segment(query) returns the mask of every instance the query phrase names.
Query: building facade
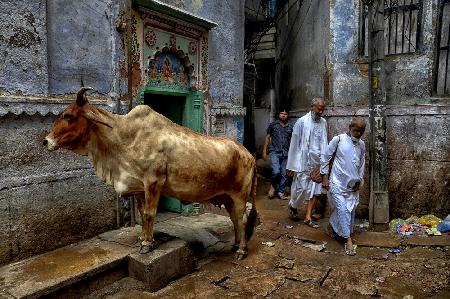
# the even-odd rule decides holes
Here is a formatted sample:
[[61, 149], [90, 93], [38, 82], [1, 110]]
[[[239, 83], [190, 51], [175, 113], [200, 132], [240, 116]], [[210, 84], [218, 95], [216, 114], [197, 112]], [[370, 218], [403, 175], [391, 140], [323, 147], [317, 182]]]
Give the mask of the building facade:
[[180, 124], [206, 134], [228, 136], [242, 142], [244, 109], [242, 92], [243, 78], [243, 4], [239, 1], [223, 3], [219, 1], [137, 1], [113, 0], [53, 1], [33, 0], [29, 1], [1, 1], [0, 6], [0, 130], [1, 134], [0, 147], [0, 264], [57, 248], [95, 235], [123, 224], [120, 213], [122, 203], [111, 188], [97, 178], [88, 159], [64, 150], [48, 153], [42, 145], [42, 141], [56, 118], [72, 100], [82, 84], [93, 88], [93, 92], [88, 95], [91, 101], [99, 107], [115, 113], [125, 113], [138, 104], [147, 104]]
[[[447, 81], [448, 72], [448, 35], [450, 6], [446, 1], [430, 0], [394, 1], [384, 1], [384, 85], [386, 97], [386, 121], [387, 169], [390, 218], [432, 213], [445, 217], [450, 211], [449, 193], [450, 141], [449, 131], [450, 123], [450, 92]], [[307, 112], [312, 98], [316, 96], [324, 96], [327, 105], [326, 114], [330, 138], [347, 130], [351, 118], [356, 115], [369, 118], [369, 98], [367, 9], [361, 0], [289, 1], [284, 2], [277, 24], [276, 88], [278, 101], [287, 100], [290, 104], [293, 121]], [[366, 168], [366, 183], [360, 201], [359, 212], [362, 217], [368, 217], [369, 193], [369, 176]], [[367, 143], [370, 130], [368, 127], [364, 137]]]

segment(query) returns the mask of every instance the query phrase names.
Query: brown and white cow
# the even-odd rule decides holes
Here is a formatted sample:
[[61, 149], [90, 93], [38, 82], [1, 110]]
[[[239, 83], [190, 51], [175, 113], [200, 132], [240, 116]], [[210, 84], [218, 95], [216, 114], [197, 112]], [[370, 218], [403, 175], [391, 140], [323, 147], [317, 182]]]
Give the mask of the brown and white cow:
[[[189, 129], [178, 125], [145, 105], [137, 106], [126, 115], [117, 115], [95, 107], [86, 99], [85, 92], [92, 88], [82, 87], [78, 92], [76, 101], [68, 106], [54, 123], [52, 130], [43, 142], [49, 150], [64, 148], [89, 157], [92, 161], [97, 175], [108, 184], [112, 185], [120, 195], [135, 195], [143, 222], [141, 238], [141, 253], [149, 252], [153, 247], [153, 225], [160, 195], [174, 197], [193, 202], [211, 202], [217, 204], [224, 204], [234, 225], [236, 243], [239, 247], [236, 253], [238, 259], [244, 258], [247, 253], [247, 242], [253, 231], [256, 218], [256, 211], [254, 203], [256, 194], [256, 165], [254, 157], [239, 143], [228, 138], [204, 136]], [[251, 203], [246, 201], [251, 197]]]

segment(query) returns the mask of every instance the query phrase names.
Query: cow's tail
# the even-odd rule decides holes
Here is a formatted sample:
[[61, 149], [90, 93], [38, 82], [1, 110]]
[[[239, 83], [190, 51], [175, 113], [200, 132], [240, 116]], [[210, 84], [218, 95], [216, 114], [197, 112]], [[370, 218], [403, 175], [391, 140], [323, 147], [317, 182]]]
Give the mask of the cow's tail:
[[243, 216], [247, 218], [245, 230], [245, 236], [248, 241], [251, 237], [254, 231], [255, 225], [256, 227], [257, 217], [257, 211], [255, 205], [256, 198], [257, 180], [257, 169], [256, 164], [255, 162], [253, 169], [253, 175], [251, 189], [250, 193], [251, 201], [246, 203], [246, 207], [245, 216]]

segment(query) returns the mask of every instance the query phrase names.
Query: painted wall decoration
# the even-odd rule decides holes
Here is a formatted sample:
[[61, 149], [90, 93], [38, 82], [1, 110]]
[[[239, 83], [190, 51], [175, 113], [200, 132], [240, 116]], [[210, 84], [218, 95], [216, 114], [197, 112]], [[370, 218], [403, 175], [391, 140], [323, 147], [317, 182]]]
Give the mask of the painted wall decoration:
[[195, 54], [197, 50], [197, 42], [191, 41], [189, 44], [189, 54]]
[[144, 58], [145, 82], [143, 82], [143, 87], [156, 87], [161, 89], [186, 92], [190, 90], [194, 91], [198, 89], [197, 75], [199, 66], [198, 65], [199, 61], [197, 51], [192, 51], [192, 47], [196, 49], [198, 41], [187, 37], [168, 32], [158, 28], [144, 26], [143, 30], [144, 48], [143, 54]]
[[154, 31], [148, 31], [145, 37], [145, 40], [147, 44], [151, 47], [155, 46], [156, 42], [156, 35]]
[[[177, 53], [174, 53], [167, 49], [159, 53], [149, 60], [148, 73], [148, 80], [146, 86], [165, 88], [180, 91], [189, 91], [189, 79], [188, 74], [182, 60], [178, 57]], [[187, 71], [189, 71], [188, 67]]]

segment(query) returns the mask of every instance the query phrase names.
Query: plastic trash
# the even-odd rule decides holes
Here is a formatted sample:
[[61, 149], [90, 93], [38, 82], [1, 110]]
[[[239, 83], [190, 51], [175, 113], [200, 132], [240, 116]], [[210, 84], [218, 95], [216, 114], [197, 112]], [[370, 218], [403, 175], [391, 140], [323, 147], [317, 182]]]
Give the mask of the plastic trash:
[[406, 223], [409, 224], [417, 224], [421, 223], [419, 221], [419, 217], [412, 215], [414, 216], [412, 216], [405, 220]]
[[394, 247], [392, 248], [391, 248], [387, 251], [390, 253], [397, 254], [402, 252], [400, 251], [402, 251], [400, 247]]
[[[450, 232], [450, 220], [445, 220], [443, 221], [442, 221], [438, 224], [437, 229], [439, 231], [442, 233], [445, 233]], [[449, 218], [448, 216], [446, 219]]]
[[400, 232], [406, 232], [410, 231], [411, 227], [410, 225], [406, 224], [402, 225], [398, 230]]
[[291, 229], [294, 227], [291, 225], [286, 224], [283, 226], [287, 229]]
[[266, 246], [269, 247], [273, 247], [276, 245], [272, 242], [262, 242], [261, 244]]
[[396, 219], [391, 220], [389, 224], [389, 227], [392, 232], [399, 232], [399, 228], [400, 228], [405, 224], [406, 224], [405, 220], [404, 220], [400, 218], [396, 218]]
[[419, 222], [420, 224], [428, 226], [433, 227], [435, 228], [441, 221], [441, 219], [431, 214], [427, 214], [429, 215], [425, 215], [419, 218]]
[[359, 227], [361, 231], [366, 231], [368, 230], [370, 225], [369, 221], [365, 220], [360, 224], [359, 223]]
[[432, 235], [439, 236], [443, 234], [437, 229], [437, 228], [433, 227], [426, 230], [427, 235]]

